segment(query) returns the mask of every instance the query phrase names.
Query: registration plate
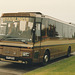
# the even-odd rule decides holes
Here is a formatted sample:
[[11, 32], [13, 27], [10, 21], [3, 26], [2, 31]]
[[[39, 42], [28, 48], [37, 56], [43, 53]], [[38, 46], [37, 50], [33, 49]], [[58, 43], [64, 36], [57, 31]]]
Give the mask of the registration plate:
[[6, 56], [6, 59], [11, 60], [15, 60], [15, 57], [12, 57]]

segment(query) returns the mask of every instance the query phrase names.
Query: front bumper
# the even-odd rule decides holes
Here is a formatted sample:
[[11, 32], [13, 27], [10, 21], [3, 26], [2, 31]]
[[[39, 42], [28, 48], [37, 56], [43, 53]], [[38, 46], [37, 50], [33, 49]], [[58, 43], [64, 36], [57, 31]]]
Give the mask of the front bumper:
[[[11, 62], [16, 63], [23, 63], [27, 64], [28, 63], [32, 63], [32, 59], [30, 58], [18, 57], [14, 57], [15, 59], [14, 60], [10, 59], [6, 59], [6, 56], [2, 55], [0, 55], [0, 60], [3, 61]], [[9, 57], [11, 57], [10, 55]]]

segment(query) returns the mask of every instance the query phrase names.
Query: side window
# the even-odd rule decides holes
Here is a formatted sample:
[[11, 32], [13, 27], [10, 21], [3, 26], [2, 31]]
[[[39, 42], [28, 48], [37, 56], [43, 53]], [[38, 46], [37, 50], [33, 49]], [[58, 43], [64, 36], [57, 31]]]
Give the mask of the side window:
[[56, 27], [53, 25], [49, 25], [48, 28], [48, 37], [54, 37], [58, 36], [58, 33], [56, 31]]
[[42, 32], [41, 30], [42, 35], [42, 39], [46, 39], [47, 37], [47, 30], [48, 20], [47, 19], [43, 19], [42, 22]]
[[69, 26], [67, 24], [63, 24], [63, 38], [68, 38], [69, 36]]
[[72, 26], [69, 26], [69, 38], [72, 38], [73, 34], [72, 31], [73, 33]]
[[63, 38], [63, 24], [61, 23], [56, 21], [56, 32], [59, 34], [55, 37], [62, 38]]

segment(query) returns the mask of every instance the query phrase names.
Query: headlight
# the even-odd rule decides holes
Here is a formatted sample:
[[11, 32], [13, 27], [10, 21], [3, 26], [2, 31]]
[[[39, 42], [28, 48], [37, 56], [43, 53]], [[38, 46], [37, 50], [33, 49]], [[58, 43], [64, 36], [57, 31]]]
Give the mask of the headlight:
[[23, 51], [22, 56], [30, 56], [30, 53], [26, 52], [24, 52]]

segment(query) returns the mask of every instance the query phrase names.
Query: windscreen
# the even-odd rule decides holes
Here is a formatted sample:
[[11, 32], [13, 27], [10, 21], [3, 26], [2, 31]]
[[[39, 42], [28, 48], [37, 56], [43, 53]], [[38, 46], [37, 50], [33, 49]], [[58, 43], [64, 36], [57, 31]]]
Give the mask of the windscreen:
[[27, 17], [2, 17], [1, 19], [0, 32], [0, 39], [8, 40], [9, 42], [9, 40], [12, 41], [21, 41], [32, 42], [32, 31], [34, 20], [33, 18]]

